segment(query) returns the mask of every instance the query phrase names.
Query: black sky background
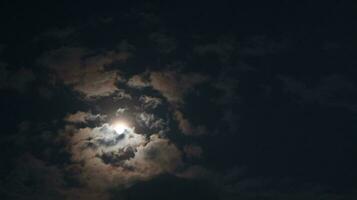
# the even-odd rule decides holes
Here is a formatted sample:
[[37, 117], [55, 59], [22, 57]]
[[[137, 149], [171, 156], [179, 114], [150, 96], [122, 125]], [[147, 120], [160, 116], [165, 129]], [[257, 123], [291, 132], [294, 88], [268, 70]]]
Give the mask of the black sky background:
[[[209, 169], [215, 175], [196, 180], [183, 178], [169, 173], [138, 182], [126, 189], [110, 189], [111, 199], [339, 199], [355, 199], [357, 194], [357, 135], [356, 38], [357, 32], [356, 17], [356, 4], [351, 1], [265, 1], [184, 2], [154, 1], [143, 3], [127, 1], [108, 2], [68, 1], [2, 1], [0, 5], [1, 43], [0, 60], [12, 75], [22, 68], [31, 70], [36, 78], [20, 87], [22, 80], [3, 75], [0, 83], [1, 105], [1, 148], [0, 193], [4, 199], [40, 199], [34, 195], [37, 189], [29, 186], [29, 196], [17, 195], [16, 177], [11, 175], [24, 154], [30, 154], [54, 166], [63, 166], [69, 162], [69, 154], [60, 150], [65, 144], [58, 143], [48, 158], [42, 152], [54, 144], [40, 138], [38, 131], [45, 129], [54, 133], [66, 126], [62, 120], [67, 114], [82, 110], [97, 112], [111, 109], [112, 105], [100, 100], [95, 103], [82, 100], [70, 86], [60, 83], [54, 86], [49, 83], [52, 78], [50, 70], [40, 65], [39, 60], [44, 53], [63, 46], [84, 46], [98, 53], [117, 47], [121, 41], [126, 40], [135, 47], [134, 56], [124, 63], [119, 63], [121, 72], [127, 77], [146, 71], [177, 70], [183, 74], [196, 73], [211, 78], [185, 96], [182, 111], [192, 124], [205, 126], [209, 133], [199, 136], [189, 136], [179, 133], [179, 125], [172, 123], [167, 137], [181, 150], [188, 143], [200, 146], [203, 153], [200, 159], [183, 158], [189, 163]], [[148, 35], [159, 32], [175, 41], [176, 49], [165, 54], [166, 46], [150, 42]], [[74, 30], [70, 37], [57, 40], [43, 34], [50, 30], [63, 30], [70, 27]], [[134, 96], [146, 92], [166, 98], [164, 94], [149, 88], [137, 91], [122, 83], [118, 83]], [[164, 103], [157, 113], [175, 121], [168, 113], [174, 112], [168, 100]], [[30, 121], [31, 125], [25, 137], [19, 134], [23, 121]], [[40, 95], [40, 88], [49, 88], [50, 96]], [[69, 179], [66, 187], [77, 186]], [[136, 105], [133, 99], [126, 103]], [[117, 67], [114, 62], [108, 69]], [[203, 45], [209, 50], [201, 50]], [[29, 168], [25, 162], [22, 167]], [[34, 172], [33, 179], [38, 180]], [[27, 184], [32, 185], [31, 178]], [[51, 196], [46, 199], [57, 199]]]

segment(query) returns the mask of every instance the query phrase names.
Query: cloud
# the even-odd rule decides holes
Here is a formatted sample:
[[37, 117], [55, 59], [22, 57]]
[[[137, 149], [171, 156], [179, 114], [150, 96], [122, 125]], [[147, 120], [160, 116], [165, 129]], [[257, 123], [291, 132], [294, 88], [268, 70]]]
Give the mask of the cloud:
[[216, 180], [222, 178], [217, 173], [204, 167], [200, 165], [191, 165], [182, 171], [176, 174], [179, 177], [190, 179], [203, 179], [215, 182]]
[[343, 76], [339, 75], [332, 75], [323, 77], [317, 82], [311, 86], [309, 86], [305, 83], [297, 80], [291, 77], [280, 75], [278, 77], [282, 82], [284, 84], [284, 88], [286, 92], [291, 94], [295, 96], [297, 102], [304, 103], [313, 103], [315, 102], [325, 106], [340, 107], [349, 109], [357, 112], [357, 104], [355, 103], [356, 89], [355, 83], [347, 78]]
[[58, 39], [58, 40], [67, 38], [72, 35], [76, 33], [77, 30], [75, 28], [71, 27], [66, 27], [64, 28], [56, 28], [50, 29], [42, 33], [34, 38], [35, 43], [36, 42], [40, 41], [44, 39]]
[[128, 100], [132, 99], [132, 96], [124, 90], [122, 89], [117, 89], [117, 90], [113, 95], [113, 100], [119, 100], [128, 99]]
[[194, 49], [194, 53], [195, 53], [201, 56], [206, 55], [210, 56], [213, 55], [217, 55], [221, 62], [227, 62], [231, 57], [236, 49], [237, 44], [234, 43], [236, 43], [235, 39], [231, 38], [222, 38], [217, 41], [212, 43], [204, 44], [195, 46]]
[[6, 180], [6, 184], [1, 183], [1, 197], [8, 199], [28, 199], [30, 194], [32, 199], [63, 199], [65, 196], [62, 190], [64, 187], [65, 181], [63, 178], [63, 172], [58, 168], [54, 166], [51, 166], [39, 159], [30, 154], [25, 154], [18, 159], [15, 167], [9, 175], [8, 173]]
[[264, 35], [256, 35], [258, 36], [251, 37], [246, 40], [242, 42], [238, 49], [240, 54], [250, 56], [263, 56], [268, 55], [275, 54], [288, 49], [289, 45], [290, 45], [288, 40], [284, 39], [278, 40], [274, 40]]
[[183, 113], [181, 111], [177, 110], [174, 112], [174, 116], [178, 123], [179, 129], [186, 135], [194, 135], [196, 136], [201, 135], [206, 133], [207, 131], [205, 127], [201, 125], [197, 126], [197, 127], [192, 125], [188, 119], [184, 117]]
[[223, 94], [216, 99], [216, 102], [221, 105], [231, 105], [236, 103], [240, 101], [239, 100], [237, 92], [239, 84], [239, 81], [228, 76], [232, 75], [231, 74], [229, 75], [225, 74], [221, 74], [221, 75], [216, 83], [213, 84], [213, 88], [214, 87], [219, 90], [222, 91]]
[[103, 53], [97, 54], [87, 49], [78, 47], [61, 47], [61, 48], [50, 51], [44, 54], [38, 61], [42, 65], [46, 66], [55, 71], [57, 75], [65, 84], [70, 86], [77, 91], [84, 94], [87, 98], [107, 96], [113, 94], [118, 90], [115, 84], [121, 78], [115, 70], [106, 70], [104, 66], [111, 64], [115, 61], [124, 61], [130, 56], [126, 53], [112, 51], [108, 51]]
[[130, 200], [152, 199], [153, 200], [191, 200], [216, 200], [220, 199], [218, 195], [219, 194], [216, 188], [212, 187], [209, 182], [198, 180], [193, 180], [182, 178], [176, 177], [178, 176], [163, 175], [152, 180], [138, 183], [124, 192], [121, 196], [116, 197], [115, 194], [113, 199], [123, 199], [119, 197], [123, 197], [128, 196]]
[[[109, 188], [119, 186], [119, 185], [124, 186], [129, 184], [133, 181], [142, 178], [141, 174], [128, 168], [120, 163], [124, 161], [118, 158], [120, 155], [120, 151], [127, 151], [128, 148], [132, 148], [136, 149], [138, 145], [144, 145], [147, 141], [143, 136], [133, 133], [132, 131], [126, 132], [120, 138], [109, 125], [105, 124], [102, 126], [91, 129], [93, 128], [72, 129], [70, 126], [66, 128], [64, 136], [68, 143], [67, 148], [72, 160], [71, 169], [76, 171], [73, 173], [77, 174], [80, 182], [87, 187], [95, 191], [103, 191]], [[107, 161], [110, 159], [113, 163]], [[107, 157], [112, 156], [111, 158]]]
[[189, 121], [185, 118], [184, 117], [182, 113], [183, 112], [177, 111], [175, 113], [175, 117], [179, 124], [179, 127], [184, 134], [192, 134], [193, 130], [193, 129]]
[[128, 86], [135, 88], [142, 88], [150, 86], [150, 84], [149, 80], [146, 79], [148, 78], [144, 76], [146, 75], [140, 74], [136, 74], [138, 75], [133, 75], [128, 81], [128, 83], [127, 81]]
[[164, 173], [173, 173], [179, 166], [183, 164], [181, 158], [181, 153], [174, 144], [170, 143], [169, 140], [161, 138], [157, 135], [152, 135], [150, 138], [150, 142], [143, 146], [138, 147], [137, 152], [134, 157], [125, 163], [133, 167], [142, 172], [152, 176]]
[[[194, 87], [208, 80], [208, 77], [199, 74], [193, 73], [186, 73], [186, 74], [171, 70], [162, 71], [144, 72], [149, 75], [149, 82], [145, 82], [145, 86], [149, 83], [152, 88], [160, 92], [175, 109], [174, 114], [175, 119], [178, 121], [180, 130], [187, 135], [200, 135], [206, 132], [205, 127], [201, 126], [194, 127], [189, 121], [188, 119], [183, 116], [182, 112], [177, 109], [184, 104], [184, 97], [189, 91], [193, 91]], [[138, 99], [144, 104], [144, 108], [156, 108], [162, 102], [159, 98], [147, 96], [142, 96]], [[137, 78], [147, 76], [143, 74], [136, 76], [138, 77], [132, 80], [140, 80], [143, 78]], [[147, 116], [142, 115], [141, 117], [144, 121], [148, 121], [150, 118]]]
[[92, 121], [103, 121], [106, 117], [105, 115], [101, 115], [99, 114], [95, 115], [90, 112], [87, 112], [79, 111], [77, 112], [72, 114], [68, 114], [64, 119], [66, 122], [75, 123], [86, 123]]
[[163, 173], [174, 173], [175, 169], [182, 164], [181, 153], [178, 148], [167, 139], [154, 134], [148, 138], [143, 135], [135, 133], [133, 129], [128, 129], [122, 134], [118, 135], [112, 127], [106, 123], [101, 126], [93, 128], [76, 128], [72, 126], [67, 126], [62, 135], [62, 139], [67, 142], [67, 150], [70, 154], [72, 163], [71, 168], [77, 171], [78, 178], [83, 185], [96, 191], [103, 191], [115, 187], [125, 187], [129, 186], [137, 181], [146, 180]]
[[[118, 196], [124, 189], [115, 184], [118, 180], [128, 182], [138, 180], [152, 180], [135, 185], [128, 190], [136, 193], [146, 191], [151, 195], [152, 184], [156, 185], [154, 193], [161, 192], [156, 197], [162, 197], [161, 191], [156, 191], [164, 184], [168, 184], [168, 188], [175, 188], [175, 190], [186, 191], [190, 187], [185, 187], [180, 189], [180, 185], [190, 185], [197, 190], [198, 185], [191, 185], [194, 183], [205, 183], [210, 185], [209, 190], [214, 190], [215, 199], [262, 199], [266, 198], [277, 199], [353, 199], [354, 193], [337, 194], [322, 186], [309, 183], [298, 185], [291, 179], [276, 180], [276, 181], [262, 177], [256, 178], [247, 176], [244, 169], [235, 167], [222, 171], [213, 171], [199, 165], [190, 166], [178, 173], [176, 169], [182, 165], [181, 154], [176, 147], [167, 140], [154, 135], [149, 140], [147, 144], [140, 146], [135, 156], [127, 160], [127, 165], [133, 165], [132, 170], [126, 171], [119, 171], [122, 168], [104, 164], [100, 159], [93, 159], [86, 163], [81, 163], [69, 165], [62, 168], [49, 164], [30, 154], [25, 154], [16, 160], [16, 167], [0, 182], [1, 190], [1, 197], [5, 199], [64, 199], [73, 200], [77, 199], [82, 200], [108, 200]], [[81, 175], [82, 183], [72, 185], [68, 179], [69, 175], [71, 179]], [[147, 195], [145, 193], [141, 195], [130, 195], [130, 197], [142, 197]], [[158, 176], [167, 173], [174, 173], [174, 176]], [[171, 193], [164, 193], [165, 198], [170, 197]], [[147, 178], [139, 175], [144, 174], [148, 175]], [[113, 194], [114, 189], [120, 192]], [[179, 183], [178, 177], [183, 178]], [[280, 185], [284, 185], [283, 189]], [[150, 187], [143, 187], [145, 185]]]
[[227, 109], [223, 111], [222, 122], [227, 124], [227, 133], [237, 133], [237, 132], [239, 125], [238, 123], [237, 125], [237, 121], [240, 119], [239, 116], [230, 109]]
[[79, 175], [72, 171], [79, 172], [73, 165], [69, 166], [64, 165], [62, 168], [58, 166], [52, 165], [30, 154], [25, 154], [18, 159], [15, 167], [6, 179], [6, 185], [0, 182], [1, 190], [1, 197], [8, 199], [36, 199], [40, 200], [43, 199], [60, 200], [64, 199], [73, 200], [110, 200], [110, 195], [107, 190], [99, 188], [91, 188], [87, 185], [83, 184], [81, 185], [70, 183], [68, 177], [71, 173], [71, 179], [72, 179]]
[[29, 86], [32, 82], [36, 80], [35, 74], [34, 74], [32, 70], [24, 68], [21, 68], [17, 70], [13, 71], [8, 70], [7, 68], [7, 64], [3, 63], [0, 62], [0, 89], [11, 89], [20, 92], [24, 92]]
[[147, 108], [153, 109], [157, 108], [161, 103], [162, 105], [162, 100], [160, 98], [154, 97], [143, 95], [144, 96], [140, 96], [139, 101], [143, 103], [144, 104], [144, 108], [149, 109]]
[[177, 46], [176, 42], [174, 38], [162, 33], [157, 32], [149, 35], [150, 40], [152, 40], [155, 44], [158, 50], [161, 54], [168, 54], [173, 52], [176, 50]]
[[175, 104], [183, 104], [183, 98], [187, 92], [192, 91], [194, 87], [203, 82], [209, 79], [208, 77], [198, 74], [194, 73], [182, 74], [176, 71], [157, 71], [150, 73], [150, 82], [152, 87], [156, 90], [160, 92], [170, 103]]
[[150, 113], [142, 112], [143, 113], [139, 113], [136, 117], [137, 122], [142, 126], [147, 128], [150, 129], [157, 129], [161, 130], [164, 128], [165, 124], [164, 120], [160, 118], [155, 117], [155, 115]]
[[127, 113], [128, 108], [122, 107], [124, 108], [118, 108], [116, 112], [116, 116], [118, 116], [123, 115], [126, 111]]
[[184, 150], [186, 156], [189, 158], [200, 158], [202, 155], [203, 151], [201, 147], [196, 145], [192, 145], [192, 144], [190, 145], [185, 145], [183, 149], [183, 152]]

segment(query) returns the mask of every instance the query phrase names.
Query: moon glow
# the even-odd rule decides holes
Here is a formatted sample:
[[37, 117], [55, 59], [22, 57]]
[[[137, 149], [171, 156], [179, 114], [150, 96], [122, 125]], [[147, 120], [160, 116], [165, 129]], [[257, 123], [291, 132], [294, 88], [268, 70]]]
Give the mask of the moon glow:
[[112, 125], [112, 126], [116, 133], [119, 134], [123, 134], [126, 130], [130, 129], [127, 124], [126, 124], [123, 122], [117, 122]]

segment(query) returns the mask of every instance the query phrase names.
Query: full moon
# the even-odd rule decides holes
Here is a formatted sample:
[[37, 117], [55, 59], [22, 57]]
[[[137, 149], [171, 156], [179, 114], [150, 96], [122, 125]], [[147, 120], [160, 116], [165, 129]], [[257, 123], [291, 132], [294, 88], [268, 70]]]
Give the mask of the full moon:
[[121, 122], [116, 122], [116, 123], [112, 125], [113, 129], [117, 132], [115, 133], [121, 134], [125, 132], [125, 131], [129, 129], [129, 128], [125, 123]]

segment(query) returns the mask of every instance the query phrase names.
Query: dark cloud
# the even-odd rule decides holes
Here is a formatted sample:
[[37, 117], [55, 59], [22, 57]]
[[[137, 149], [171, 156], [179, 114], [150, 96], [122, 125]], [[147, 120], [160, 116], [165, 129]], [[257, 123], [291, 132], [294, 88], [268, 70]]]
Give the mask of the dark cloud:
[[207, 133], [207, 131], [205, 127], [201, 125], [197, 126], [193, 126], [187, 118], [185, 118], [182, 112], [178, 110], [177, 109], [174, 113], [175, 119], [177, 120], [179, 129], [186, 135], [194, 135], [196, 136], [201, 135]]
[[[181, 199], [197, 199], [216, 200], [220, 199], [218, 198], [216, 189], [209, 184], [205, 182], [201, 181], [192, 181], [171, 176], [165, 175], [167, 176], [161, 176], [150, 181], [144, 182], [137, 184], [126, 191], [118, 197], [125, 197], [128, 199], [133, 199], [133, 200], [146, 198], [151, 199], [155, 199], [159, 200], [164, 199], [174, 199], [172, 200]], [[113, 199], [117, 199], [114, 191]]]
[[176, 42], [174, 38], [162, 33], [157, 32], [155, 33], [150, 34], [149, 38], [154, 42], [156, 47], [162, 55], [163, 54], [167, 54], [171, 53], [175, 51], [177, 47]]
[[19, 92], [23, 92], [27, 89], [29, 88], [30, 84], [34, 82], [36, 79], [36, 77], [34, 73], [31, 69], [21, 68], [14, 71], [10, 71], [7, 64], [5, 63], [1, 63], [0, 61], [0, 75], [1, 73], [0, 82], [0, 89], [11, 89]]
[[61, 199], [65, 198], [64, 189], [65, 185], [65, 181], [61, 170], [54, 166], [50, 166], [46, 163], [30, 154], [26, 154], [19, 158], [16, 168], [7, 176], [6, 181], [1, 183], [1, 194], [2, 198], [7, 199], [28, 199], [29, 197], [33, 199]]
[[331, 75], [323, 77], [316, 83], [312, 86], [303, 82], [304, 81], [299, 81], [291, 77], [283, 76], [279, 76], [279, 78], [284, 84], [285, 90], [296, 98], [296, 101], [302, 103], [317, 103], [325, 106], [340, 107], [350, 109], [356, 111], [357, 106], [354, 101], [356, 99], [356, 95], [355, 88], [356, 88], [355, 83], [347, 78], [340, 75]]
[[36, 42], [38, 42], [41, 40], [50, 39], [54, 39], [59, 40], [64, 39], [76, 33], [76, 32], [75, 28], [71, 27], [59, 28], [58, 27], [56, 28], [50, 29], [42, 33], [34, 38], [35, 43]]
[[211, 43], [198, 45], [194, 47], [194, 52], [200, 56], [217, 56], [220, 61], [225, 63], [229, 61], [234, 55], [234, 52], [238, 46], [236, 39], [228, 37], [229, 38], [222, 38], [215, 42]]
[[265, 35], [259, 35], [250, 38], [246, 40], [241, 44], [239, 48], [239, 52], [244, 55], [251, 56], [263, 56], [271, 54], [275, 54], [287, 50], [289, 46], [289, 42], [285, 39], [280, 38], [275, 40]]
[[200, 158], [202, 155], [203, 151], [201, 147], [196, 145], [185, 145], [183, 149], [183, 150], [188, 158]]

